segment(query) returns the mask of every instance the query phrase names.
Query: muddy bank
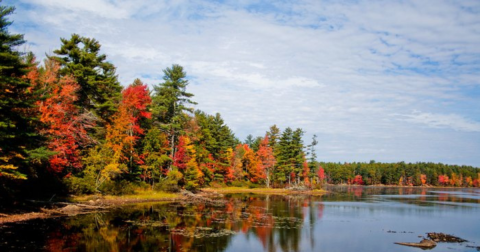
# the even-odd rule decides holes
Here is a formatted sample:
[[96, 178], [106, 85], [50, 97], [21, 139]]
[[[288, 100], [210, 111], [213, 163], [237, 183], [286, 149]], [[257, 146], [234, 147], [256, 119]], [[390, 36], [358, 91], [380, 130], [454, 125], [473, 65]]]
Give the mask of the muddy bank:
[[[106, 211], [111, 208], [116, 207], [121, 207], [122, 205], [139, 203], [154, 202], [162, 202], [180, 200], [188, 200], [188, 197], [180, 195], [176, 198], [163, 198], [151, 199], [129, 198], [117, 197], [119, 198], [109, 198], [107, 199], [101, 196], [97, 196], [93, 199], [76, 203], [66, 202], [45, 202], [31, 201], [26, 204], [37, 205], [43, 205], [40, 207], [36, 207], [28, 206], [21, 209], [9, 209], [8, 212], [0, 212], [0, 225], [7, 223], [25, 221], [33, 219], [51, 218], [65, 216], [72, 216], [76, 215], [102, 211]], [[31, 211], [27, 211], [27, 209], [35, 209]]]
[[[31, 219], [50, 218], [65, 216], [72, 216], [76, 215], [102, 211], [106, 211], [111, 208], [118, 207], [128, 204], [159, 202], [173, 202], [178, 201], [191, 203], [200, 202], [215, 204], [222, 204], [225, 202], [221, 199], [224, 195], [211, 191], [203, 191], [201, 190], [195, 193], [187, 191], [182, 191], [176, 194], [176, 197], [172, 198], [171, 197], [147, 198], [135, 197], [135, 195], [130, 195], [126, 197], [119, 196], [114, 198], [110, 196], [106, 197], [98, 195], [90, 197], [75, 203], [69, 202], [53, 202], [29, 201], [27, 205], [21, 207], [24, 209], [11, 209], [7, 211], [0, 212], [0, 225], [8, 223], [31, 220]], [[30, 211], [27, 209], [33, 209]]]

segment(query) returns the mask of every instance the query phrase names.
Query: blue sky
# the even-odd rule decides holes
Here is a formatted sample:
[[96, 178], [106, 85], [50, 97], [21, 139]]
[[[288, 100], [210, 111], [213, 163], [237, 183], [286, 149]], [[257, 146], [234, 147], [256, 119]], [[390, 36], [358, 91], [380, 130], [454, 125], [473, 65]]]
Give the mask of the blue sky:
[[102, 45], [102, 51], [116, 67], [121, 83], [126, 86], [138, 77], [150, 85], [161, 83], [162, 70], [174, 63], [183, 65], [190, 77], [189, 91], [195, 94], [196, 107], [211, 114], [219, 112], [240, 140], [250, 134], [262, 137], [270, 126], [301, 128], [306, 131], [305, 142], [309, 143], [313, 134], [318, 136], [317, 154], [320, 161], [346, 162], [374, 160], [388, 162], [404, 161], [409, 162], [426, 161], [480, 166], [480, 1], [474, 1], [270, 1], [230, 0], [220, 1], [191, 1], [185, 0], [167, 1], [145, 0], [135, 1], [91, 0], [75, 1], [53, 0], [9, 0], [2, 3], [17, 6], [11, 31], [24, 34], [28, 43], [24, 50], [31, 50], [41, 59], [59, 47], [61, 37], [68, 38], [73, 33], [96, 38]]

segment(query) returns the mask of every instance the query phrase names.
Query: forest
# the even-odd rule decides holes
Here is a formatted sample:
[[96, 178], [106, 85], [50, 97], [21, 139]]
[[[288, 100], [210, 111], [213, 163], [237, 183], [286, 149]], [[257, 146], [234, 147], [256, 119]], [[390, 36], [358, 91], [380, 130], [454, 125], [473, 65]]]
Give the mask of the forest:
[[0, 200], [11, 199], [22, 195], [83, 194], [101, 193], [114, 195], [131, 193], [137, 188], [150, 188], [154, 190], [173, 191], [184, 189], [193, 191], [199, 188], [215, 186], [280, 187], [302, 186], [310, 188], [320, 188], [326, 184], [426, 186], [480, 187], [480, 168], [432, 163], [380, 163], [373, 161], [366, 163], [329, 163], [317, 161], [315, 149], [318, 142], [315, 136], [305, 144], [303, 137], [305, 133], [301, 128], [279, 128], [274, 124], [260, 137], [250, 135], [243, 141], [236, 138], [219, 113], [212, 115], [194, 108], [195, 103], [194, 95], [187, 90], [189, 84], [186, 70], [176, 63], [163, 70], [163, 79], [151, 89], [138, 78], [125, 87], [119, 83], [114, 66], [101, 51], [101, 44], [96, 39], [74, 34], [69, 38], [61, 38], [61, 47], [57, 49], [42, 62], [38, 62], [32, 53], [18, 50], [25, 42], [22, 34], [11, 34], [8, 29], [12, 22], [7, 17], [14, 11], [14, 7], [0, 6]]

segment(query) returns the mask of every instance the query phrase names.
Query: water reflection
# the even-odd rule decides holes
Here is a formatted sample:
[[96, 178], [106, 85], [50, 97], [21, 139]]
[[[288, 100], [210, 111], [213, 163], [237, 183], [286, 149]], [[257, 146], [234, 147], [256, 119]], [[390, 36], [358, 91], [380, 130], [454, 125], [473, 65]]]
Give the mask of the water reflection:
[[[329, 189], [332, 193], [322, 196], [282, 196], [274, 195], [264, 196], [244, 194], [240, 195], [227, 195], [219, 200], [191, 203], [183, 202], [156, 204], [138, 204], [117, 209], [107, 212], [64, 218], [32, 221], [0, 227], [0, 251], [196, 251], [349, 251], [412, 251], [411, 249], [393, 245], [394, 241], [418, 241], [418, 236], [432, 231], [450, 233], [480, 244], [478, 236], [480, 229], [477, 224], [480, 211], [480, 195], [478, 190], [468, 189], [441, 190], [425, 188], [334, 187]], [[455, 245], [458, 251], [476, 250], [465, 245]], [[436, 248], [447, 248], [446, 244]]]

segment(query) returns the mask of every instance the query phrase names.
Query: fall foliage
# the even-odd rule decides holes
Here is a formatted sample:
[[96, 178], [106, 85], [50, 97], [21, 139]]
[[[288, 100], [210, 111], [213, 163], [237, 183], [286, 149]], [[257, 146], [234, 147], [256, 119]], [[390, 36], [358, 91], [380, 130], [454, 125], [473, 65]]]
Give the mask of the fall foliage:
[[[147, 85], [137, 78], [131, 85], [122, 88], [115, 73], [115, 66], [106, 60], [107, 56], [101, 53], [101, 46], [98, 40], [74, 34], [68, 39], [62, 38], [60, 47], [41, 64], [37, 63], [33, 54], [19, 52], [15, 47], [24, 43], [23, 35], [9, 33], [7, 28], [11, 23], [6, 17], [15, 10], [10, 7], [1, 7], [0, 25], [2, 29], [0, 81], [0, 169], [1, 193], [14, 191], [18, 180], [28, 180], [22, 184], [25, 192], [42, 185], [44, 177], [70, 189], [69, 193], [121, 193], [132, 186], [149, 186], [154, 189], [175, 191], [181, 189], [195, 190], [200, 187], [232, 185], [255, 187], [285, 187], [300, 186], [319, 188], [327, 184], [426, 186], [480, 187], [480, 171], [476, 167], [427, 163], [380, 163], [372, 160], [368, 163], [337, 163], [317, 161], [315, 146], [319, 143], [313, 134], [311, 144], [305, 145], [303, 139], [306, 132], [300, 128], [280, 128], [274, 125], [260, 136], [248, 135], [243, 143], [237, 138], [219, 113], [212, 115], [194, 108], [193, 94], [187, 91], [189, 79], [184, 68], [176, 63], [162, 71], [163, 75], [158, 84]], [[36, 177], [38, 184], [28, 185]]]
[[[74, 104], [77, 99], [78, 84], [72, 76], [66, 76], [60, 77], [59, 72], [60, 66], [54, 59], [46, 59], [44, 70], [40, 73], [34, 68], [28, 76], [33, 85], [32, 88], [40, 90], [46, 94], [46, 98], [42, 100], [38, 100], [36, 104], [40, 114], [40, 120], [43, 124], [39, 129], [39, 133], [47, 138], [46, 144], [47, 148], [55, 153], [49, 158], [50, 169], [57, 173], [61, 173], [65, 169], [71, 168], [80, 169], [82, 166], [81, 162], [80, 149], [93, 142], [87, 134], [87, 129], [94, 126], [94, 122], [89, 118], [88, 114], [80, 114], [80, 111]], [[73, 171], [69, 169], [69, 172]]]

